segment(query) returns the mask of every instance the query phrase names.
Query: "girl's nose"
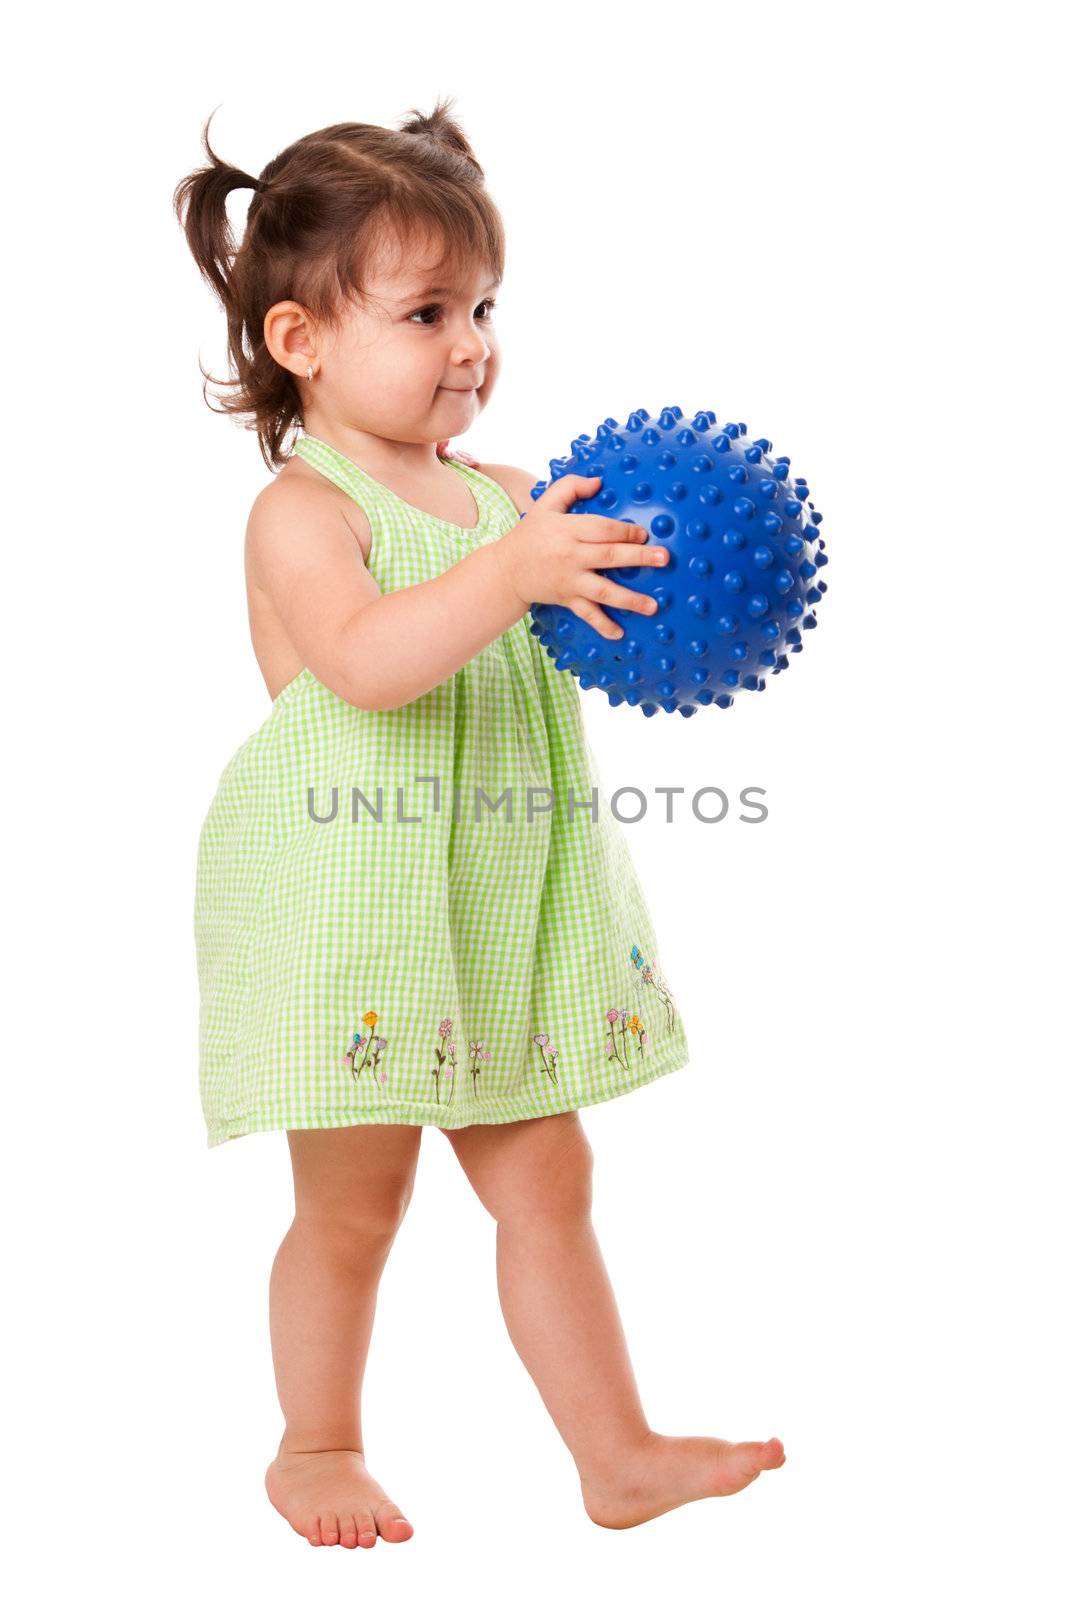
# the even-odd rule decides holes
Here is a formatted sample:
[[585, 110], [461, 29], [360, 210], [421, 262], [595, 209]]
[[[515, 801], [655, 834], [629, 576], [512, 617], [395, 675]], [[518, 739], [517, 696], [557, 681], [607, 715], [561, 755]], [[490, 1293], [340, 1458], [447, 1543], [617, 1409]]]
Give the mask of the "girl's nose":
[[462, 351], [465, 359], [472, 359], [484, 364], [489, 360], [490, 348], [483, 335], [476, 328], [471, 328], [465, 337], [461, 338], [457, 346], [458, 350]]

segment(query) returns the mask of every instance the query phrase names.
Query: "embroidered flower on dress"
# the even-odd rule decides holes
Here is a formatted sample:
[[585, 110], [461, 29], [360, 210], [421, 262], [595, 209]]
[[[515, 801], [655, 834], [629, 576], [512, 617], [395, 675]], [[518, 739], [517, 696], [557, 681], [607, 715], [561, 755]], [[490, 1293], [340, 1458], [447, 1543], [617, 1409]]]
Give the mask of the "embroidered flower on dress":
[[[430, 1070], [434, 1083], [435, 1100], [440, 1104], [440, 1085], [442, 1077], [448, 1084], [449, 1091], [446, 1105], [451, 1105], [455, 1091], [457, 1048], [453, 1033], [453, 1020], [447, 1017], [439, 1023], [436, 1032], [438, 1042], [434, 1043], [433, 1051], [436, 1063]], [[468, 1052], [473, 1094], [477, 1097], [479, 1076], [482, 1069], [481, 1064], [491, 1062], [491, 1054], [482, 1040], [468, 1040]]]
[[[619, 1046], [621, 1042], [625, 1053], [626, 1037], [626, 1020], [628, 1013], [619, 1011], [616, 1007], [610, 1007], [606, 1013], [606, 1019], [610, 1025], [606, 1036], [607, 1044], [607, 1059], [619, 1061], [621, 1065], [629, 1066], [629, 1062], [624, 1055], [619, 1055]], [[615, 1025], [618, 1021], [620, 1025], [618, 1039], [616, 1038]]]
[[674, 999], [663, 975], [657, 972], [656, 961], [646, 962], [636, 944], [631, 949], [631, 960], [640, 978], [640, 986], [651, 985], [658, 998], [666, 1010], [668, 1034], [673, 1032], [676, 1013]]
[[532, 1042], [540, 1048], [542, 1064], [540, 1070], [547, 1073], [554, 1085], [558, 1087], [558, 1080], [556, 1076], [556, 1059], [558, 1055], [558, 1047], [551, 1043], [549, 1035], [545, 1033], [539, 1033], [533, 1036]]
[[440, 1104], [439, 1088], [442, 1075], [450, 1081], [450, 1091], [447, 1103], [451, 1105], [452, 1093], [454, 1089], [454, 1068], [455, 1046], [451, 1037], [453, 1025], [452, 1019], [446, 1017], [438, 1024], [437, 1033], [442, 1043], [434, 1046], [434, 1054], [437, 1064], [430, 1069], [434, 1084], [435, 1101]]
[[[630, 1064], [630, 1050], [632, 1045], [641, 1055], [650, 1044], [650, 1035], [639, 1014], [620, 1007], [610, 1006], [603, 1013], [609, 1027], [605, 1036], [606, 1057], [628, 1068]], [[673, 1031], [675, 1013], [672, 996], [662, 976], [658, 974], [655, 960], [647, 961], [635, 943], [630, 953], [635, 991], [644, 998], [652, 994], [663, 1004], [667, 1014], [667, 1032]]]
[[477, 1098], [477, 1081], [481, 1071], [478, 1061], [490, 1062], [490, 1052], [483, 1047], [483, 1041], [478, 1041], [468, 1041], [468, 1049], [472, 1064], [470, 1070], [474, 1094]]
[[354, 1078], [358, 1081], [363, 1068], [370, 1062], [373, 1075], [380, 1086], [386, 1081], [385, 1072], [378, 1076], [377, 1068], [388, 1041], [372, 1032], [380, 1017], [377, 1012], [371, 1010], [363, 1014], [360, 1020], [366, 1027], [366, 1032], [355, 1031], [344, 1058], [351, 1068]]

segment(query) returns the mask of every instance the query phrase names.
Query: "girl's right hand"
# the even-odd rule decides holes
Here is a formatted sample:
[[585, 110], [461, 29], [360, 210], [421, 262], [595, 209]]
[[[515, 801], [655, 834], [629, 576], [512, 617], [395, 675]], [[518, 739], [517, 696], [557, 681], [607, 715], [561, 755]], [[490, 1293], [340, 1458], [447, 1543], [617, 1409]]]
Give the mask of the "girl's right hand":
[[567, 473], [550, 484], [533, 507], [496, 545], [510, 586], [526, 605], [536, 602], [565, 605], [606, 638], [618, 639], [625, 633], [601, 609], [604, 604], [652, 615], [658, 609], [656, 599], [618, 584], [599, 573], [597, 569], [643, 565], [667, 567], [670, 553], [661, 545], [648, 546], [648, 532], [643, 526], [595, 514], [569, 514], [569, 506], [600, 491], [602, 478]]

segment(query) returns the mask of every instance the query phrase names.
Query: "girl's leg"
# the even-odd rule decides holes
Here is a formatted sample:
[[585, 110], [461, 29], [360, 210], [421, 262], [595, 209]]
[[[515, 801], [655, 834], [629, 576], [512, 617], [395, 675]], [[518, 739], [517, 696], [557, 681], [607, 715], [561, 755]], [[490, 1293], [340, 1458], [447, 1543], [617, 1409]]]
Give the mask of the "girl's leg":
[[380, 1276], [412, 1193], [422, 1126], [375, 1125], [333, 1129], [288, 1130], [294, 1184], [295, 1217], [277, 1253], [270, 1280], [270, 1327], [278, 1396], [286, 1424], [277, 1456], [266, 1471], [266, 1485], [270, 1501], [311, 1544], [373, 1545], [378, 1534], [394, 1543], [412, 1536], [412, 1526], [366, 1470], [361, 1412], [361, 1390]]
[[497, 1274], [500, 1300], [508, 1332], [575, 1461], [588, 1514], [603, 1527], [630, 1527], [693, 1499], [737, 1492], [764, 1470], [782, 1465], [784, 1454], [780, 1441], [732, 1443], [712, 1437], [661, 1435], [650, 1429], [640, 1400], [615, 1299], [591, 1221], [592, 1152], [576, 1111], [501, 1125], [477, 1125], [445, 1132], [476, 1192], [497, 1223]]

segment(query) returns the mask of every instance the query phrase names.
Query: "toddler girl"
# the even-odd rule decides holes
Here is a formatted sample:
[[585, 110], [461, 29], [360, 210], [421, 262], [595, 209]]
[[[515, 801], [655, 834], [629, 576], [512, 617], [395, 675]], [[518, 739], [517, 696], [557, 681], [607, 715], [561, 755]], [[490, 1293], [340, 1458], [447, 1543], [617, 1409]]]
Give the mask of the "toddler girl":
[[[360, 1392], [380, 1275], [411, 1195], [423, 1126], [441, 1129], [497, 1227], [498, 1288], [508, 1331], [576, 1464], [586, 1513], [605, 1528], [632, 1527], [694, 1498], [734, 1493], [784, 1460], [782, 1444], [657, 1434], [646, 1421], [591, 1217], [591, 1150], [577, 1112], [683, 1067], [689, 1048], [628, 848], [600, 792], [572, 674], [557, 669], [528, 626], [532, 601], [566, 605], [609, 641], [624, 634], [601, 607], [653, 611], [656, 602], [602, 576], [602, 570], [669, 561], [636, 524], [568, 509], [598, 493], [600, 479], [566, 474], [533, 501], [534, 474], [448, 451], [490, 401], [501, 362], [492, 306], [504, 272], [504, 228], [449, 101], [393, 130], [356, 122], [329, 126], [295, 141], [253, 178], [217, 159], [203, 130], [209, 163], [180, 181], [173, 200], [195, 260], [225, 307], [234, 377], [222, 409], [249, 418], [274, 479], [256, 498], [247, 525], [245, 561], [251, 639], [273, 706], [225, 767], [200, 832], [194, 909], [200, 1008], [200, 1089], [210, 1147], [258, 1130], [287, 1130], [296, 1210], [270, 1275], [270, 1328], [284, 1432], [265, 1479], [270, 1502], [310, 1544], [356, 1547], [409, 1539], [413, 1525], [365, 1465]], [[230, 235], [225, 197], [242, 186], [254, 190], [240, 248]]]

